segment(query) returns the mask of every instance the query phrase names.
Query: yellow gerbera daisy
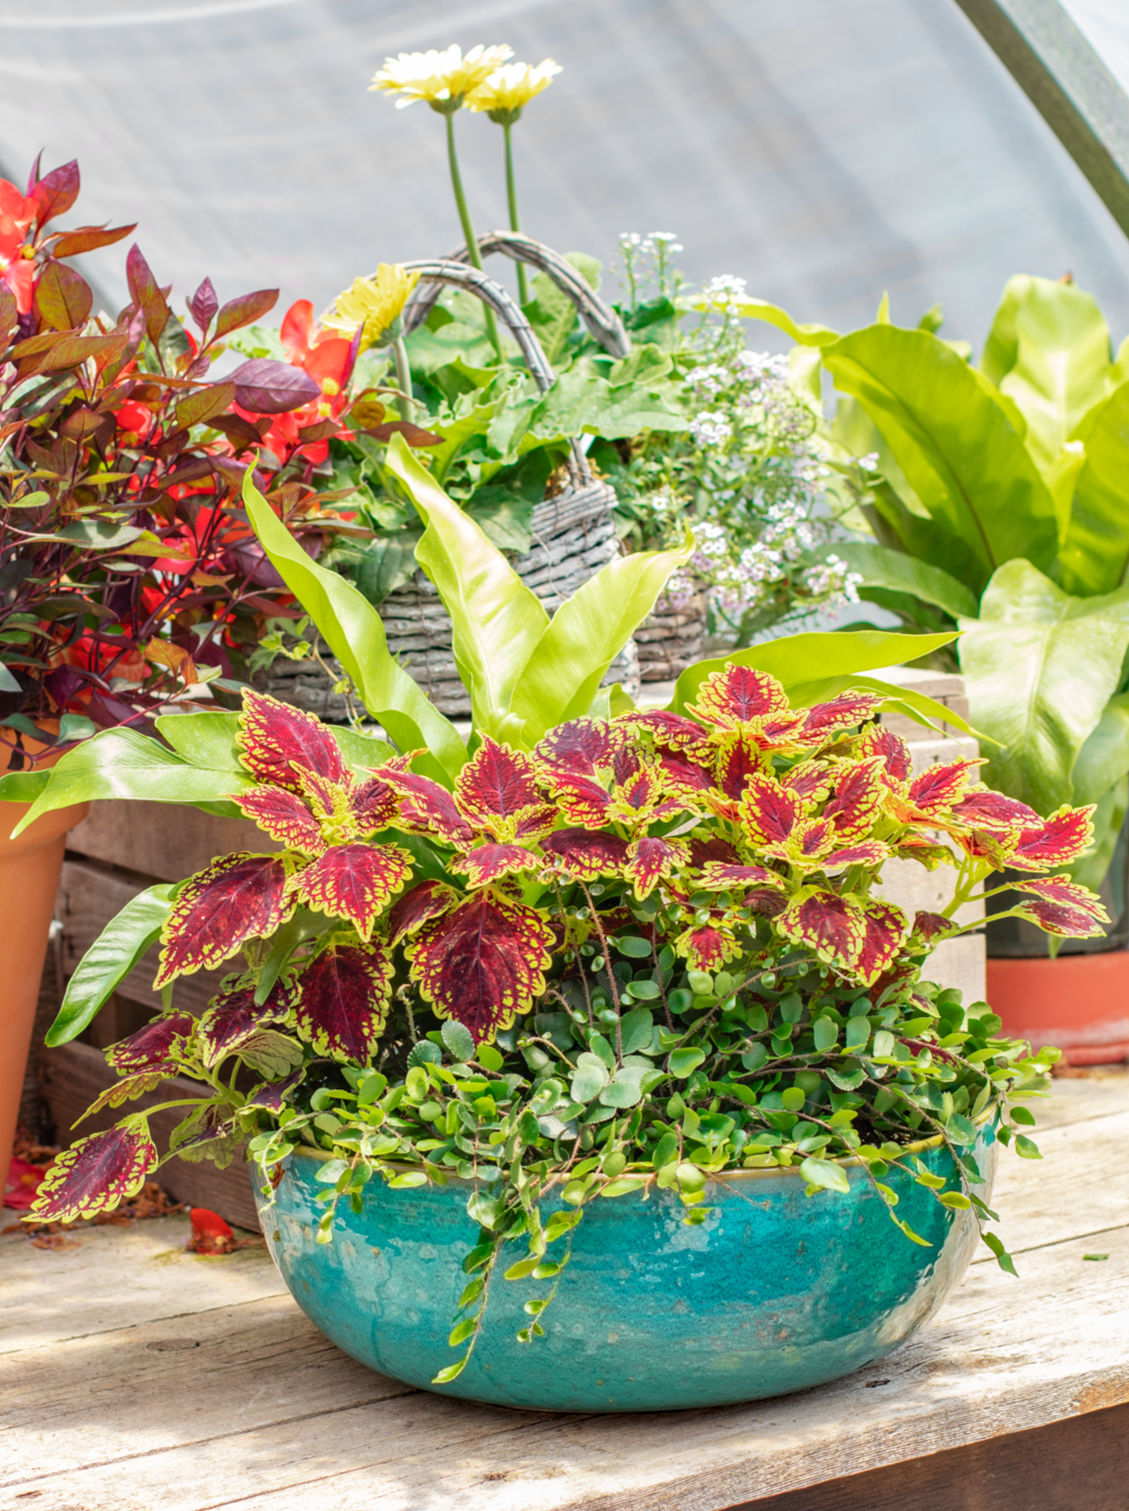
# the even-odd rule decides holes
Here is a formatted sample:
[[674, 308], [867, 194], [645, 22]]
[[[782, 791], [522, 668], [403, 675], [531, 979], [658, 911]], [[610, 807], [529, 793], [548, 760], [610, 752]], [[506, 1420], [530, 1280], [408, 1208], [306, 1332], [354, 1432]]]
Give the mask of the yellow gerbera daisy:
[[324, 318], [324, 325], [352, 334], [363, 327], [362, 348], [385, 345], [396, 336], [395, 325], [418, 278], [418, 273], [409, 273], [400, 265], [380, 264], [372, 278], [356, 278], [351, 287], [336, 297], [332, 312]]
[[545, 59], [535, 67], [522, 63], [508, 64], [496, 69], [483, 83], [474, 88], [467, 97], [465, 103], [472, 111], [485, 112], [498, 124], [507, 125], [514, 123], [520, 116], [525, 105], [549, 86], [554, 76], [563, 70], [553, 59]]
[[399, 95], [395, 106], [402, 108], [423, 99], [441, 113], [451, 113], [462, 105], [467, 95], [487, 80], [513, 52], [507, 45], [473, 47], [464, 58], [459, 47], [454, 44], [444, 51], [402, 53], [395, 58], [386, 57], [384, 68], [375, 75], [370, 89]]

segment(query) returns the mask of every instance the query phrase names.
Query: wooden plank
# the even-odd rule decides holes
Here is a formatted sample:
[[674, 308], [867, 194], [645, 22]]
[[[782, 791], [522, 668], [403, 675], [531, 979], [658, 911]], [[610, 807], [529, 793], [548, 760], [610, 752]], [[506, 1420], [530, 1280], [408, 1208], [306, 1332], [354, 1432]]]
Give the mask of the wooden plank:
[[[56, 1366], [58, 1387], [72, 1375], [69, 1360], [94, 1356], [96, 1337], [106, 1336], [105, 1354], [109, 1360], [135, 1330], [157, 1323], [156, 1338], [186, 1333], [215, 1311], [266, 1301], [300, 1317], [265, 1247], [255, 1246], [214, 1258], [186, 1252], [191, 1226], [185, 1213], [124, 1226], [80, 1224], [70, 1231], [72, 1246], [56, 1250], [37, 1249], [19, 1232], [0, 1236], [0, 1269], [3, 1275], [3, 1303], [0, 1307], [0, 1373], [5, 1389], [19, 1388], [23, 1367]], [[43, 1404], [35, 1392], [28, 1399]]]
[[[1068, 1297], [1060, 1291], [1076, 1256], [1065, 1247], [1037, 1255], [1038, 1274], [1012, 1290], [1013, 1300], [997, 1316], [932, 1327], [889, 1359], [843, 1382], [793, 1397], [712, 1411], [590, 1418], [509, 1412], [415, 1392], [257, 1426], [248, 1419], [218, 1423], [203, 1398], [185, 1410], [178, 1355], [169, 1362], [164, 1391], [172, 1409], [161, 1422], [162, 1434], [175, 1419], [182, 1443], [149, 1451], [146, 1434], [121, 1436], [134, 1448], [126, 1468], [119, 1457], [100, 1461], [97, 1424], [114, 1387], [99, 1391], [52, 1452], [84, 1455], [81, 1468], [5, 1472], [1, 1506], [36, 1488], [44, 1510], [120, 1511], [124, 1471], [135, 1503], [155, 1511], [195, 1511], [220, 1504], [252, 1511], [415, 1511], [430, 1505], [455, 1511], [713, 1511], [1028, 1429], [1129, 1401], [1126, 1310], [1129, 1293], [1129, 1234], [1121, 1234], [1118, 1279], [1104, 1275]], [[247, 1357], [264, 1357], [251, 1339]], [[163, 1388], [153, 1374], [148, 1396]]]
[[[213, 1265], [216, 1307], [223, 1307], [229, 1260], [177, 1262], [169, 1271], [163, 1338], [198, 1341], [202, 1353], [167, 1353], [144, 1361], [144, 1389], [129, 1386], [137, 1369], [133, 1329], [74, 1341], [39, 1360], [23, 1349], [0, 1361], [0, 1377], [37, 1412], [45, 1376], [23, 1370], [51, 1368], [62, 1412], [18, 1419], [41, 1436], [39, 1453], [21, 1454], [0, 1477], [0, 1507], [24, 1505], [33, 1490], [43, 1511], [120, 1511], [124, 1474], [134, 1503], [159, 1511], [197, 1511], [220, 1504], [248, 1511], [393, 1511], [639, 1511], [719, 1511], [844, 1481], [847, 1493], [883, 1485], [858, 1476], [911, 1461], [921, 1466], [910, 1502], [924, 1511], [977, 1511], [994, 1502], [1013, 1511], [1060, 1511], [1057, 1502], [1010, 1500], [998, 1479], [992, 1499], [938, 1500], [939, 1488], [953, 1489], [948, 1452], [979, 1444], [968, 1472], [991, 1477], [1017, 1461], [1013, 1437], [1058, 1423], [1083, 1433], [1087, 1453], [1107, 1453], [1106, 1418], [1092, 1432], [1085, 1418], [1129, 1402], [1129, 1211], [1124, 1184], [1108, 1174], [1125, 1140], [1129, 1080], [1120, 1112], [1087, 1118], [1085, 1096], [1068, 1090], [1082, 1125], [1051, 1130], [1043, 1137], [1044, 1162], [1009, 1160], [1002, 1183], [1010, 1209], [1037, 1197], [1049, 1178], [1066, 1180], [1053, 1241], [1043, 1243], [1036, 1211], [1018, 1283], [990, 1264], [977, 1264], [951, 1304], [906, 1347], [846, 1380], [796, 1396], [737, 1407], [669, 1415], [587, 1418], [501, 1411], [419, 1393], [386, 1395], [387, 1383], [328, 1347], [284, 1300], [254, 1303], [209, 1319], [180, 1299], [193, 1267]], [[1104, 1183], [1120, 1195], [1120, 1226], [1094, 1245], [1087, 1234]], [[1069, 1475], [1086, 1511], [1116, 1511], [1102, 1483], [1078, 1478]], [[861, 1511], [865, 1501], [827, 1499], [782, 1501], [778, 1511]], [[165, 1221], [129, 1230], [94, 1230], [136, 1246]], [[88, 1263], [84, 1283], [95, 1296], [106, 1267]], [[72, 1276], [71, 1315], [82, 1315], [86, 1296]], [[1078, 1439], [1057, 1436], [1042, 1440], [1069, 1455]], [[1098, 1264], [1082, 1257], [1096, 1247], [1111, 1257]], [[38, 1253], [40, 1266], [73, 1257]], [[1049, 1496], [1058, 1481], [1042, 1458]], [[308, 1411], [300, 1386], [314, 1380]], [[54, 1318], [32, 1321], [50, 1336]], [[272, 1395], [275, 1378], [295, 1390]], [[1012, 1209], [1021, 1242], [1023, 1214]]]
[[[144, 879], [126, 876], [85, 861], [64, 861], [55, 914], [63, 925], [62, 948], [63, 972], [69, 978], [89, 947], [115, 915], [150, 883]], [[173, 1003], [196, 1016], [202, 1014], [225, 974], [235, 967], [235, 962], [217, 971], [201, 971], [181, 978], [174, 984]], [[159, 946], [154, 945], [123, 981], [118, 993], [156, 1013], [161, 1010], [161, 995], [151, 988], [158, 969]]]
[[177, 881], [204, 868], [217, 856], [240, 850], [266, 854], [282, 848], [248, 820], [221, 818], [192, 808], [153, 802], [103, 801], [93, 804], [88, 818], [68, 835], [69, 852], [107, 863], [152, 879]]
[[[123, 1111], [107, 1108], [82, 1122], [77, 1130], [69, 1131], [104, 1088], [118, 1079], [99, 1050], [85, 1044], [74, 1043], [43, 1051], [44, 1093], [56, 1126], [58, 1140], [65, 1145], [82, 1136], [113, 1126]], [[162, 1167], [155, 1178], [175, 1200], [212, 1209], [231, 1223], [251, 1231], [260, 1231], [247, 1168], [238, 1157], [227, 1170], [219, 1170], [210, 1162], [191, 1163], [175, 1157]], [[198, 1096], [202, 1088], [186, 1079], [172, 1078], [153, 1092], [130, 1103], [129, 1110], [142, 1110], [177, 1096]], [[187, 1109], [172, 1109], [154, 1114], [150, 1126], [158, 1148], [165, 1150], [170, 1133]]]
[[981, 1511], [991, 1503], [1015, 1511], [1080, 1511], [1083, 1494], [1085, 1511], [1122, 1511], [1126, 1503], [1125, 1477], [1129, 1467], [1129, 1405], [1121, 1405], [1036, 1429], [995, 1438], [800, 1490], [746, 1502], [728, 1511], [906, 1511]]

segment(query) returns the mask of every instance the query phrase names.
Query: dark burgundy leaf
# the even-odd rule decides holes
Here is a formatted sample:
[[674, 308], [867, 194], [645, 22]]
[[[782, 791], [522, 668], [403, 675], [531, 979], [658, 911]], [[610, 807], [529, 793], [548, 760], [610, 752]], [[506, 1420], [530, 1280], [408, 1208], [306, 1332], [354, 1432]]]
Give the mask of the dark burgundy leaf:
[[401, 434], [409, 447], [425, 447], [442, 444], [444, 438], [406, 421], [397, 420], [383, 423], [369, 432], [377, 441], [388, 442], [394, 434]]
[[915, 915], [912, 931], [914, 935], [927, 942], [945, 934], [954, 927], [953, 922], [942, 915], [933, 912], [918, 910]]
[[88, 317], [93, 303], [93, 294], [88, 284], [77, 272], [55, 261], [50, 261], [41, 272], [36, 289], [36, 305], [44, 321], [57, 330], [73, 329], [82, 326]]
[[158, 1163], [158, 1154], [143, 1117], [135, 1114], [115, 1127], [82, 1140], [57, 1156], [41, 1182], [31, 1211], [33, 1216], [43, 1222], [66, 1221], [91, 1217], [117, 1206], [140, 1191], [148, 1172]]
[[168, 304], [151, 270], [139, 248], [135, 242], [127, 257], [126, 270], [130, 292], [135, 305], [144, 312], [146, 331], [151, 342], [156, 346], [169, 318], [170, 312]]
[[389, 785], [376, 777], [372, 777], [349, 791], [349, 805], [360, 834], [367, 836], [388, 826], [395, 818], [397, 806], [395, 795]]
[[53, 170], [37, 182], [31, 192], [31, 196], [37, 200], [41, 208], [39, 219], [40, 228], [57, 216], [65, 213], [75, 202], [80, 191], [80, 174], [77, 160], [73, 160]]
[[68, 666], [62, 665], [43, 677], [43, 685], [58, 710], [63, 711], [67, 704], [86, 684], [85, 679], [77, 672]]
[[278, 414], [292, 411], [321, 398], [321, 390], [317, 382], [301, 369], [275, 359], [257, 358], [246, 362], [226, 376], [236, 384], [236, 396], [240, 406], [257, 414]]
[[232, 440], [240, 443], [244, 446], [259, 444], [269, 426], [269, 421], [264, 418], [258, 425], [241, 416], [233, 414], [222, 414], [213, 418], [212, 427], [221, 431]]
[[318, 1053], [365, 1064], [373, 1053], [386, 1018], [391, 989], [392, 962], [379, 944], [363, 947], [347, 946], [324, 950], [303, 973], [299, 982], [300, 996], [295, 1019], [299, 1035]]
[[219, 310], [213, 339], [220, 339], [231, 332], [249, 324], [269, 312], [278, 301], [279, 289], [255, 291], [228, 301]]
[[189, 309], [202, 332], [206, 332], [208, 326], [218, 309], [218, 298], [209, 277], [205, 277], [192, 297], [188, 301]]

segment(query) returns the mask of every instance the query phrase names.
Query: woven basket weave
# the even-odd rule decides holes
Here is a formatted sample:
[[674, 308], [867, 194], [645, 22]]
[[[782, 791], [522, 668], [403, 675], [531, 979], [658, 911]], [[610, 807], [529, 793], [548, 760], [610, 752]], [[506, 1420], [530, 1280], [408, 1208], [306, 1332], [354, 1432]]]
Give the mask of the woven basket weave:
[[[568, 486], [533, 509], [531, 550], [513, 560], [513, 567], [550, 613], [619, 553], [612, 512], [617, 498], [611, 486], [593, 477], [579, 443], [570, 446]], [[420, 571], [378, 605], [390, 650], [446, 716], [470, 717], [470, 698], [459, 679], [452, 651], [452, 624], [432, 582]], [[513, 335], [540, 390], [547, 391], [555, 375], [527, 319], [503, 287], [466, 263], [465, 248], [447, 259], [404, 264], [420, 278], [404, 313], [405, 331], [416, 329], [427, 317], [444, 284], [473, 293], [495, 312]], [[631, 348], [619, 317], [597, 297], [573, 267], [540, 243], [515, 233], [490, 232], [479, 243], [483, 254], [501, 252], [544, 270], [573, 301], [589, 329], [609, 353], [620, 358]], [[272, 695], [331, 721], [348, 718], [348, 705], [315, 662], [277, 664], [261, 682]], [[620, 682], [632, 696], [640, 689], [638, 649], [631, 641], [611, 665], [604, 683]]]
[[705, 592], [699, 590], [676, 606], [664, 598], [660, 598], [653, 612], [635, 632], [641, 681], [647, 683], [675, 680], [687, 667], [703, 657], [706, 634], [707, 600]]

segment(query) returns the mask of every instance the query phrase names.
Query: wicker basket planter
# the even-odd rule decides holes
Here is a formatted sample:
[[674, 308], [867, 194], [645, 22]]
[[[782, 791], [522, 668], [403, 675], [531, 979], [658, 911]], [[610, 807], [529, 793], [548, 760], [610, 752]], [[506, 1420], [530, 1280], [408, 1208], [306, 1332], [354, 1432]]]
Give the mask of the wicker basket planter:
[[707, 598], [705, 591], [699, 590], [675, 604], [666, 598], [660, 598], [654, 611], [636, 632], [640, 677], [642, 683], [664, 682], [676, 679], [686, 667], [701, 659], [704, 653], [706, 632]]
[[[616, 500], [613, 488], [593, 476], [580, 445], [574, 441], [570, 447], [568, 486], [533, 510], [531, 551], [513, 560], [514, 568], [550, 613], [619, 552], [612, 513]], [[451, 717], [470, 717], [470, 700], [458, 677], [452, 650], [452, 625], [432, 583], [419, 571], [410, 582], [389, 595], [379, 607], [390, 650], [443, 713]], [[493, 311], [518, 343], [530, 372], [542, 393], [551, 386], [555, 375], [527, 319], [503, 287], [466, 263], [465, 248], [446, 259], [404, 264], [419, 275], [419, 283], [403, 315], [407, 332], [422, 325], [445, 284], [476, 294]], [[484, 256], [499, 251], [544, 271], [572, 300], [594, 336], [612, 356], [622, 357], [631, 347], [619, 317], [599, 299], [573, 267], [545, 246], [517, 233], [490, 232], [479, 243]], [[255, 683], [274, 696], [332, 721], [348, 717], [346, 698], [334, 692], [329, 676], [315, 662], [278, 664]], [[637, 648], [630, 642], [608, 671], [606, 682], [621, 682], [630, 694], [638, 692], [640, 676]]]

